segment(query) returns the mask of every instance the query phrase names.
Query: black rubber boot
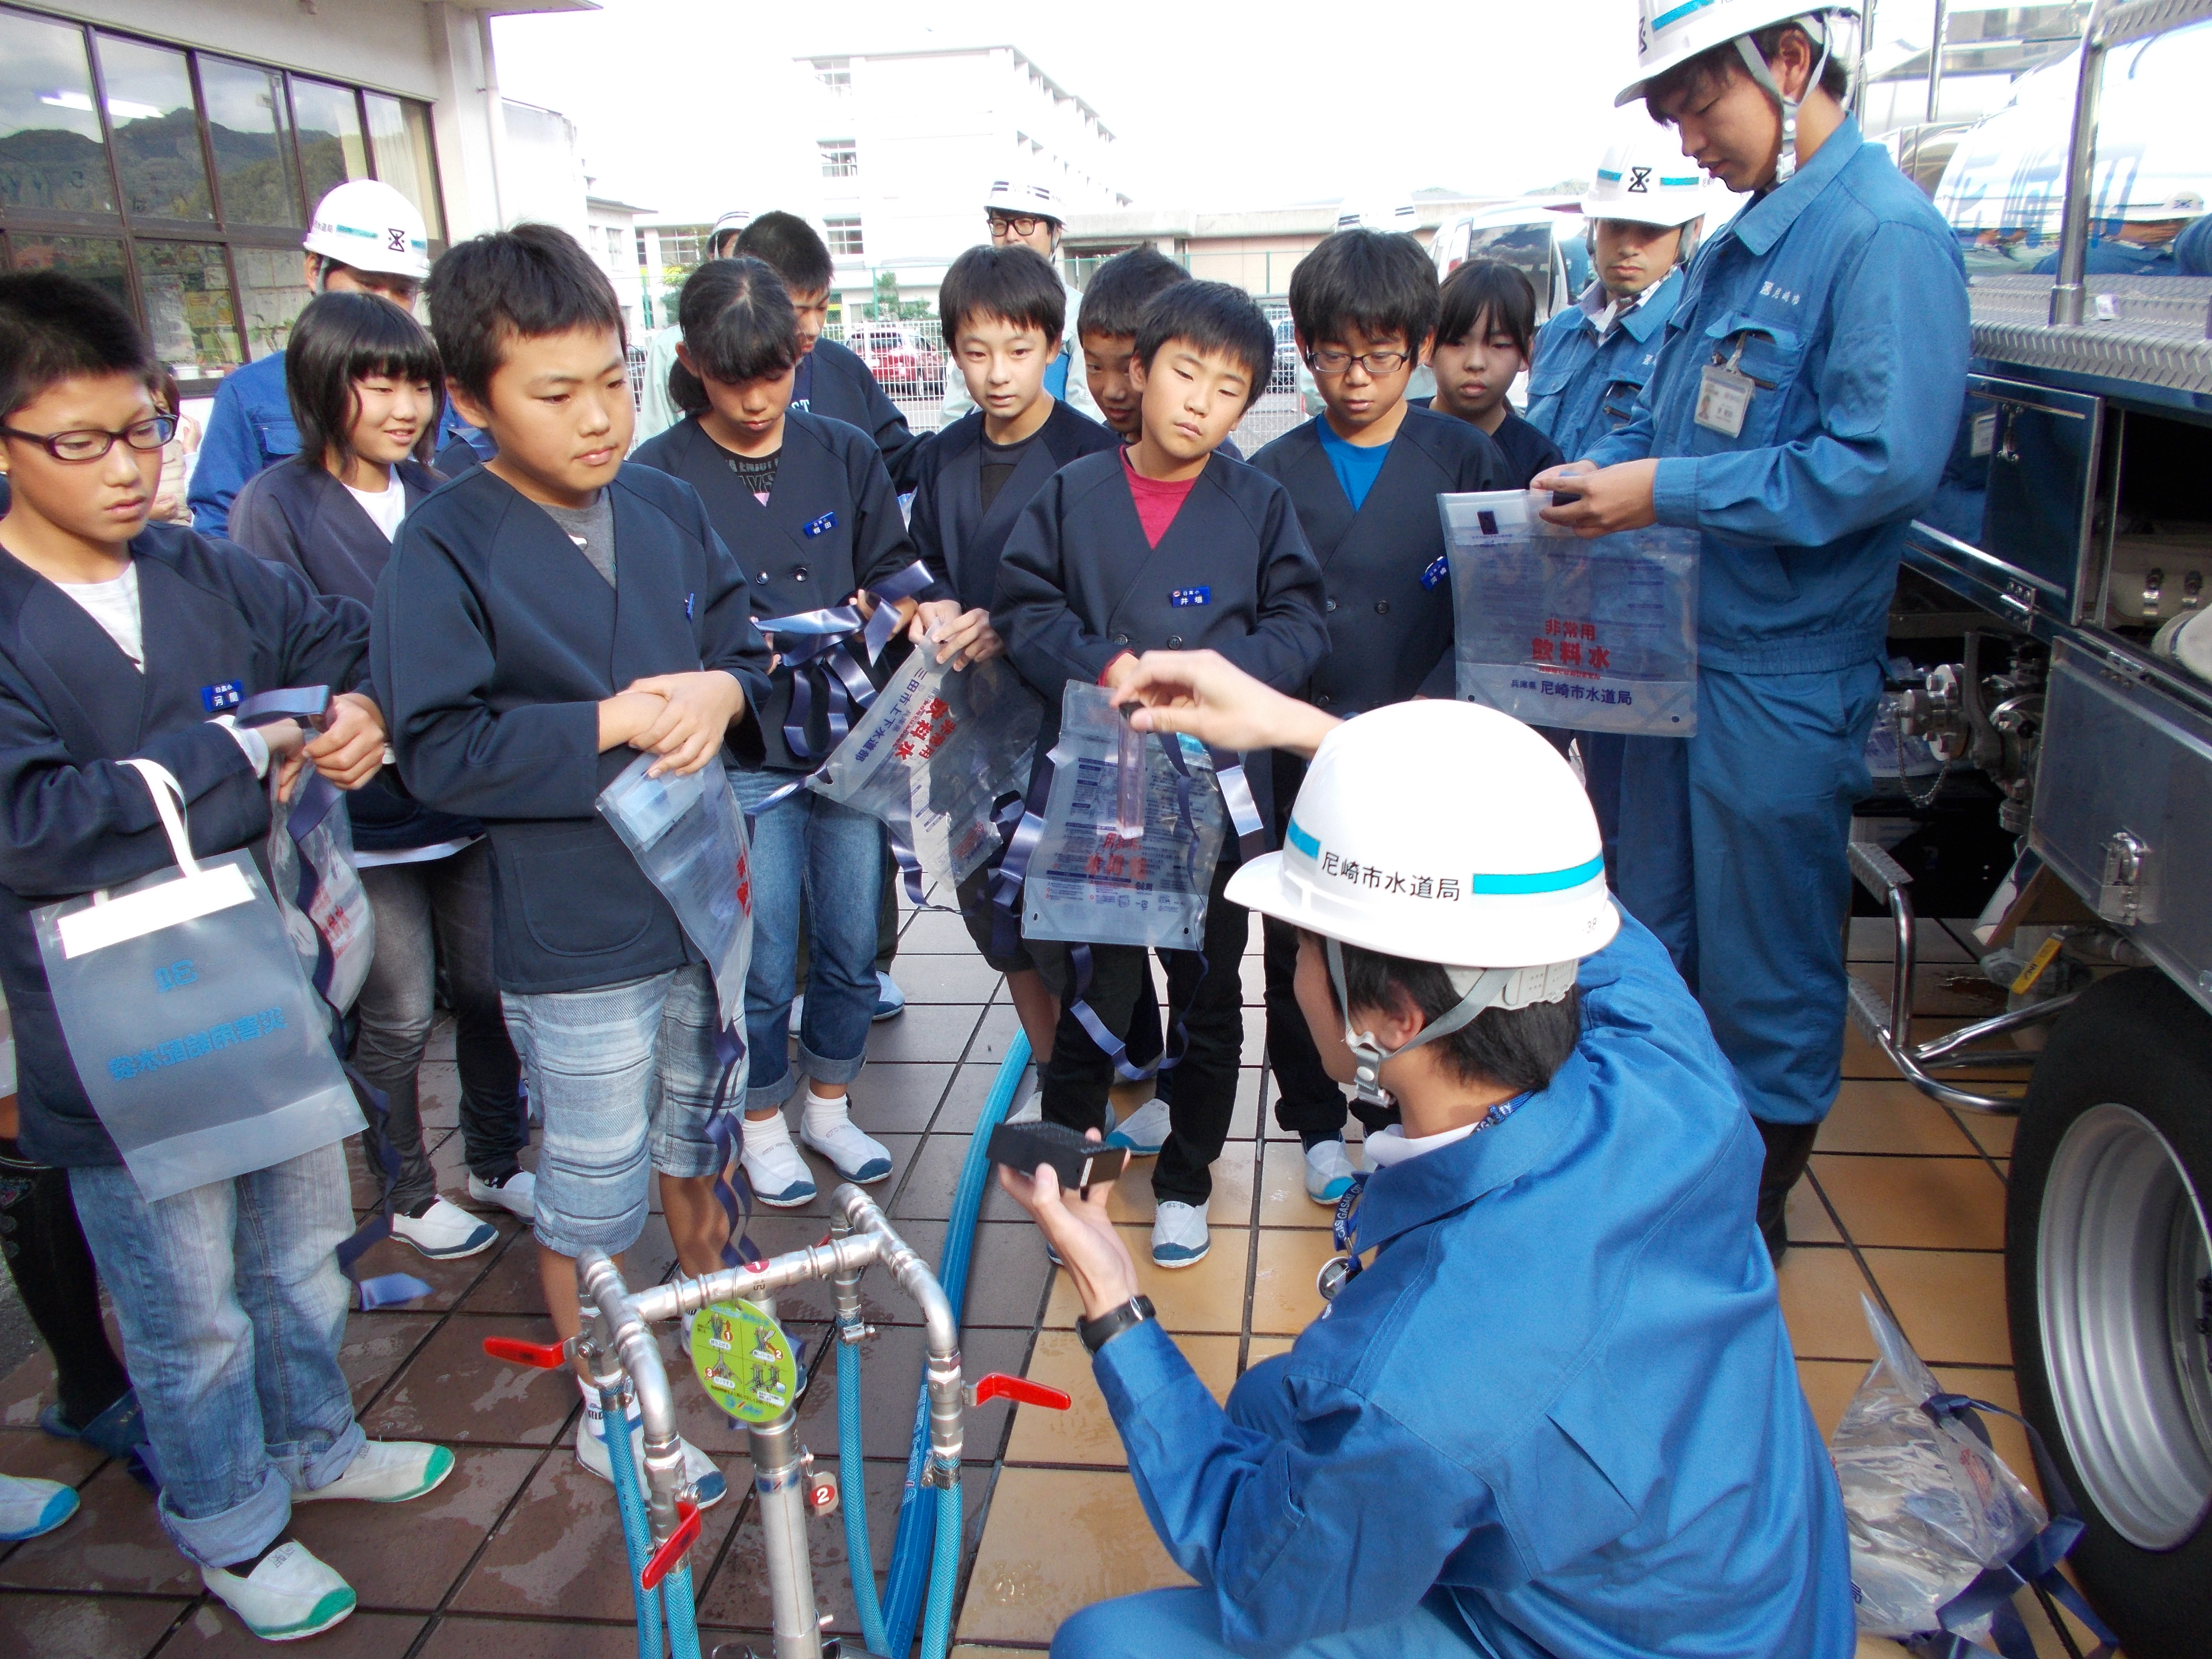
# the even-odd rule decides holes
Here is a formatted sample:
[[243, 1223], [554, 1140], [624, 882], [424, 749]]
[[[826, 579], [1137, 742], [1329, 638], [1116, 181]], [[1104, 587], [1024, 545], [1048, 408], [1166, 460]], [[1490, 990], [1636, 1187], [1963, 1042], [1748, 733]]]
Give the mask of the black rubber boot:
[[1787, 1198], [1804, 1172], [1820, 1127], [1820, 1124], [1775, 1123], [1755, 1120], [1765, 1144], [1765, 1157], [1757, 1200], [1757, 1223], [1771, 1259], [1778, 1265], [1788, 1249], [1785, 1217]]

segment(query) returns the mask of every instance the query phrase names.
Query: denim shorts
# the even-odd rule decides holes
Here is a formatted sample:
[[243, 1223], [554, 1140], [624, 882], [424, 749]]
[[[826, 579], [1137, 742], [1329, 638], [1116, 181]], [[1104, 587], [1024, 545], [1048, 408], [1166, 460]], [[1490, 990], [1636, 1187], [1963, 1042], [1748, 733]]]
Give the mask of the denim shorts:
[[[536, 1176], [534, 1235], [541, 1244], [570, 1257], [594, 1246], [616, 1254], [635, 1242], [647, 1214], [649, 1169], [679, 1178], [714, 1175], [720, 1163], [708, 1131], [721, 1069], [715, 1057], [716, 1000], [710, 975], [704, 964], [690, 964], [651, 977], [583, 991], [501, 994], [507, 1026], [544, 1127]], [[733, 1077], [724, 1100], [732, 1108], [742, 1100], [744, 1079]]]

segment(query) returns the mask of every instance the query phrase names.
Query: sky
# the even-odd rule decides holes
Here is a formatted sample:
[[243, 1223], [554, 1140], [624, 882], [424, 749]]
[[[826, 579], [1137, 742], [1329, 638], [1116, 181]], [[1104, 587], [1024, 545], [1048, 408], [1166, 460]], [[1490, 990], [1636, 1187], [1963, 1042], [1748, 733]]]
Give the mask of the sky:
[[[576, 121], [598, 189], [673, 213], [712, 212], [758, 124], [778, 119], [776, 99], [748, 98], [748, 63], [781, 66], [794, 54], [1011, 43], [1096, 109], [1117, 137], [1124, 187], [1139, 204], [1224, 210], [1352, 198], [1385, 205], [1423, 187], [1509, 195], [1590, 174], [1608, 139], [1644, 124], [1639, 110], [1615, 111], [1611, 100], [1633, 71], [1637, 0], [1369, 0], [1355, 7], [1196, 0], [1030, 8], [968, 0], [841, 0], [832, 21], [728, 0], [603, 0], [601, 12], [499, 17], [494, 24], [501, 89], [507, 96], [559, 109]], [[1348, 9], [1362, 26], [1354, 36], [1336, 25]]]

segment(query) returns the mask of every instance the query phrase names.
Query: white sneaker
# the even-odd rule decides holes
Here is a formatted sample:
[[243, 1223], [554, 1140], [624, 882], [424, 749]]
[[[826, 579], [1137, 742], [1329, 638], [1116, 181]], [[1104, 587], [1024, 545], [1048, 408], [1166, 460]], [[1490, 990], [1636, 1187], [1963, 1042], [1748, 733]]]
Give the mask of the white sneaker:
[[447, 1447], [422, 1442], [371, 1442], [368, 1441], [337, 1480], [319, 1488], [294, 1492], [294, 1504], [339, 1499], [354, 1499], [385, 1503], [404, 1502], [425, 1494], [441, 1484], [454, 1468], [454, 1454]]
[[1016, 1125], [1042, 1121], [1042, 1090], [1038, 1089], [1032, 1091], [1027, 1098], [1006, 1118], [1005, 1122]]
[[754, 1191], [763, 1203], [772, 1207], [798, 1207], [813, 1200], [817, 1190], [811, 1172], [791, 1137], [787, 1122], [780, 1111], [773, 1120], [744, 1120], [741, 1164]]
[[428, 1258], [441, 1260], [467, 1257], [489, 1248], [498, 1240], [496, 1229], [440, 1196], [434, 1200], [428, 1210], [419, 1218], [395, 1212], [392, 1222], [392, 1234]]
[[297, 1540], [287, 1540], [243, 1577], [223, 1568], [201, 1567], [204, 1586], [228, 1606], [256, 1637], [267, 1641], [290, 1641], [313, 1635], [342, 1621], [356, 1609], [356, 1593], [337, 1571], [311, 1554]]
[[1164, 1268], [1175, 1269], [1194, 1266], [1209, 1253], [1210, 1239], [1205, 1208], [1177, 1201], [1162, 1200], [1158, 1205], [1152, 1237], [1152, 1255], [1155, 1264]]
[[[577, 1462], [587, 1471], [611, 1484], [611, 1466], [602, 1428], [604, 1414], [595, 1396], [587, 1400], [586, 1414], [579, 1427], [576, 1442]], [[718, 1504], [726, 1494], [728, 1483], [710, 1458], [687, 1440], [680, 1440], [684, 1459], [684, 1478], [693, 1492], [693, 1500], [702, 1510]], [[641, 1419], [632, 1417], [629, 1438], [641, 1492], [645, 1491], [644, 1445]]]
[[499, 1184], [488, 1183], [472, 1174], [468, 1177], [467, 1194], [473, 1201], [502, 1207], [526, 1223], [534, 1221], [534, 1175], [530, 1170], [519, 1169]]
[[860, 1184], [873, 1184], [890, 1177], [894, 1167], [887, 1148], [851, 1123], [842, 1098], [835, 1103], [835, 1115], [811, 1097], [803, 1115], [799, 1138], [805, 1146], [827, 1158], [844, 1179]]
[[13, 1542], [42, 1535], [63, 1525], [79, 1508], [78, 1494], [69, 1486], [35, 1478], [0, 1475], [0, 1542]]
[[1341, 1137], [1322, 1141], [1304, 1153], [1304, 1183], [1309, 1196], [1315, 1203], [1333, 1206], [1351, 1188], [1357, 1171]]
[[1155, 1097], [1139, 1108], [1127, 1118], [1121, 1121], [1105, 1137], [1107, 1146], [1127, 1148], [1134, 1157], [1157, 1156], [1171, 1132], [1170, 1104]]

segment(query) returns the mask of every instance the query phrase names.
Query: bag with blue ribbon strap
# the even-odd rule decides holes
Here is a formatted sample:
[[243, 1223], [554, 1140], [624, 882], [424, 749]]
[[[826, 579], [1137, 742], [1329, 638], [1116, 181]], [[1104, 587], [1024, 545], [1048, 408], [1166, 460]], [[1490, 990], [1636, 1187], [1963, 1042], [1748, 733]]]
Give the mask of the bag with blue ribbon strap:
[[[2003, 1407], [1944, 1390], [1882, 1310], [1863, 1295], [1864, 1312], [1880, 1357], [1852, 1399], [1830, 1442], [1850, 1537], [1852, 1591], [1860, 1631], [1898, 1639], [1921, 1659], [1959, 1659], [1994, 1651], [2007, 1659], [2036, 1659], [2036, 1650], [2014, 1603], [2022, 1589], [2066, 1607], [2101, 1645], [2089, 1659], [2106, 1659], [2117, 1644], [2112, 1633], [2057, 1568], [2084, 1528], [2078, 1507], [2033, 1427]], [[1995, 1453], [1979, 1413], [2011, 1417], [2027, 1428], [2049, 1511]]]

